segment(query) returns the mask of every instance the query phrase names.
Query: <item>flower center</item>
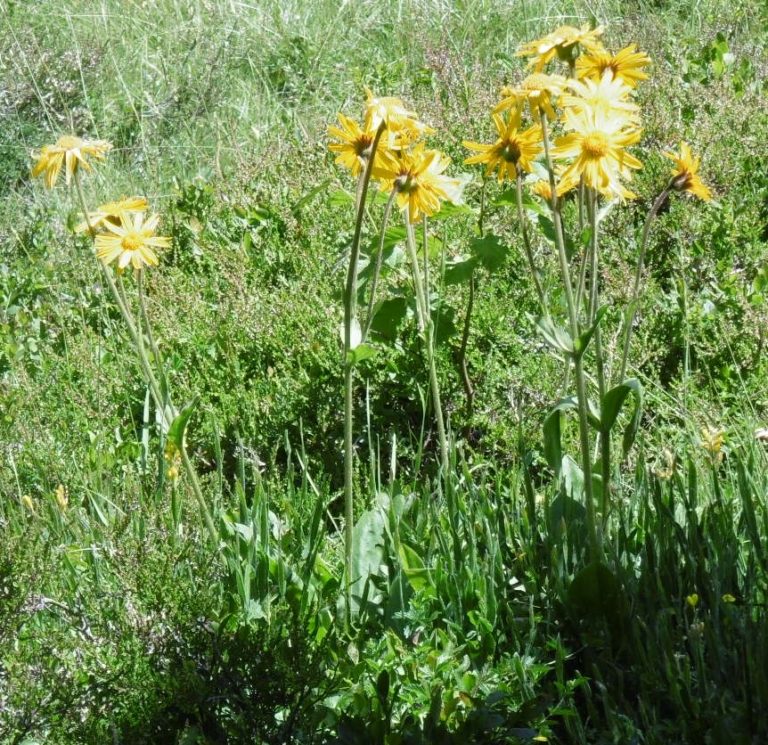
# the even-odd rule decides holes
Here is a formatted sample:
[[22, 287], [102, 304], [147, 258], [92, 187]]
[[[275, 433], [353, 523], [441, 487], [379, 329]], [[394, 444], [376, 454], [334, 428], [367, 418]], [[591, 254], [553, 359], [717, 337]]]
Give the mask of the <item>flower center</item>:
[[82, 140], [79, 138], [69, 135], [65, 135], [60, 138], [57, 144], [61, 149], [68, 150], [75, 149], [81, 146]]
[[521, 151], [518, 143], [514, 141], [508, 141], [500, 148], [500, 155], [506, 162], [517, 163], [521, 155]]
[[367, 135], [363, 134], [357, 140], [354, 144], [355, 151], [358, 157], [363, 159], [367, 159], [370, 157], [373, 138]]
[[121, 243], [123, 250], [128, 251], [136, 251], [142, 246], [143, 242], [140, 235], [136, 233], [129, 233], [122, 238]]
[[585, 155], [592, 159], [598, 159], [606, 156], [608, 152], [609, 146], [608, 140], [602, 132], [593, 132], [584, 137], [582, 144], [582, 150]]
[[395, 180], [395, 186], [398, 191], [402, 193], [408, 194], [414, 191], [418, 188], [418, 183], [415, 177], [409, 172], [402, 174]]

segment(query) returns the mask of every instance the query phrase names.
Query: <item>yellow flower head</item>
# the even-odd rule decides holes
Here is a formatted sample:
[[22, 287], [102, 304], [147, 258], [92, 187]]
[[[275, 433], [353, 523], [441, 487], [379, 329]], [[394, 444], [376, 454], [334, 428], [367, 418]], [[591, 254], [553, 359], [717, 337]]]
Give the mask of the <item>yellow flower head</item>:
[[142, 213], [124, 214], [118, 224], [105, 222], [106, 232], [98, 235], [95, 240], [97, 258], [106, 266], [117, 259], [119, 271], [130, 264], [136, 269], [141, 269], [144, 265], [155, 266], [159, 263], [154, 249], [170, 247], [171, 239], [154, 235], [160, 216], [154, 215], [145, 221]]
[[723, 453], [722, 449], [724, 442], [725, 431], [720, 429], [707, 426], [701, 429], [701, 439], [700, 443], [702, 448], [707, 452], [712, 460], [717, 463], [721, 462], [723, 458]]
[[44, 173], [45, 184], [47, 188], [54, 188], [63, 164], [65, 168], [65, 179], [68, 186], [80, 166], [86, 170], [91, 168], [86, 157], [91, 156], [98, 159], [103, 159], [112, 146], [109, 142], [99, 140], [95, 141], [81, 139], [74, 136], [64, 135], [53, 145], [45, 145], [39, 153], [33, 155], [36, 161], [31, 173], [34, 178]]
[[551, 103], [553, 98], [557, 99], [562, 93], [566, 85], [566, 78], [559, 75], [548, 75], [541, 73], [535, 73], [525, 78], [518, 86], [505, 86], [501, 91], [502, 100], [496, 106], [492, 112], [497, 113], [512, 108], [516, 108], [526, 101], [529, 103], [532, 114], [538, 120], [542, 109], [549, 119], [554, 119], [556, 115]]
[[708, 187], [703, 183], [698, 175], [700, 159], [697, 155], [694, 159], [688, 144], [683, 141], [680, 145], [680, 155], [670, 152], [662, 153], [667, 157], [676, 162], [677, 168], [672, 171], [672, 188], [678, 191], [686, 191], [705, 201], [711, 201], [711, 193]]
[[721, 600], [725, 603], [729, 604], [734, 603], [736, 602], [736, 598], [733, 594], [729, 593], [726, 593], [722, 595]]
[[601, 111], [577, 114], [571, 110], [565, 110], [565, 124], [570, 133], [556, 140], [552, 155], [556, 158], [575, 159], [564, 171], [560, 188], [572, 188], [583, 176], [585, 185], [610, 198], [618, 197], [622, 199], [634, 198], [634, 194], [621, 185], [621, 178], [629, 175], [627, 169], [638, 169], [642, 167], [641, 162], [624, 150], [627, 146], [637, 143], [640, 138], [640, 129], [624, 129], [625, 122], [620, 118], [607, 116]]
[[463, 161], [467, 164], [487, 164], [486, 176], [491, 175], [498, 167], [498, 179], [501, 183], [506, 175], [511, 180], [517, 177], [518, 168], [531, 173], [533, 165], [533, 161], [541, 151], [542, 131], [540, 125], [535, 125], [522, 132], [519, 131], [521, 119], [519, 110], [513, 109], [506, 120], [501, 114], [493, 114], [492, 118], [499, 137], [494, 144], [483, 144], [464, 140], [464, 147], [479, 152]]
[[[328, 127], [328, 132], [331, 137], [336, 138], [340, 142], [331, 142], [328, 147], [331, 151], [338, 153], [336, 162], [350, 170], [353, 176], [358, 176], [365, 167], [371, 155], [372, 147], [376, 134], [376, 129], [367, 128], [363, 129], [356, 121], [339, 112], [338, 117], [341, 127], [332, 125]], [[382, 147], [381, 141], [377, 149]]]
[[699, 601], [699, 597], [697, 593], [692, 593], [686, 597], [686, 601], [688, 605], [692, 608], [694, 608], [698, 605]]
[[417, 222], [423, 215], [430, 216], [439, 211], [441, 199], [457, 203], [461, 198], [461, 185], [459, 180], [442, 175], [451, 160], [436, 150], [426, 150], [423, 144], [417, 144], [411, 151], [384, 154], [380, 164], [374, 166], [374, 176], [381, 180], [382, 189], [396, 192], [398, 206], [403, 210], [408, 209], [409, 220], [413, 223]]
[[411, 142], [421, 136], [434, 133], [433, 129], [419, 121], [416, 114], [408, 110], [400, 99], [393, 97], [376, 97], [371, 90], [366, 88], [367, 99], [364, 118], [365, 130], [375, 133], [383, 122], [390, 134], [395, 133], [401, 133]]
[[88, 213], [88, 219], [80, 223], [74, 228], [75, 232], [83, 232], [89, 229], [89, 227], [95, 231], [107, 222], [118, 224], [123, 217], [133, 213], [146, 212], [148, 209], [148, 203], [145, 197], [124, 197], [119, 200], [106, 203], [97, 207], [95, 211]]
[[24, 507], [31, 513], [35, 513], [34, 503], [31, 497], [27, 493], [21, 497], [21, 502]]
[[579, 45], [589, 52], [595, 51], [601, 48], [598, 38], [603, 32], [603, 27], [598, 27], [594, 29], [584, 26], [580, 29], [566, 25], [558, 28], [550, 34], [521, 46], [515, 54], [520, 57], [534, 57], [529, 63], [529, 67], [533, 66], [536, 71], [540, 72], [556, 56], [565, 61], [569, 62], [573, 60]]
[[578, 78], [585, 78], [599, 81], [607, 71], [614, 78], [633, 88], [641, 81], [649, 78], [643, 69], [652, 62], [650, 57], [642, 52], [637, 52], [636, 44], [631, 44], [614, 55], [604, 49], [598, 49], [580, 57], [576, 63], [576, 73]]
[[639, 106], [629, 99], [633, 90], [619, 79], [614, 79], [610, 73], [606, 73], [597, 81], [587, 79], [582, 81], [574, 80], [568, 80], [567, 85], [575, 94], [564, 93], [560, 102], [563, 107], [570, 108], [575, 114], [582, 114], [586, 112], [601, 112], [605, 117], [622, 119], [625, 124], [639, 124]]
[[54, 496], [57, 504], [59, 508], [62, 512], [66, 510], [68, 506], [68, 497], [66, 489], [63, 484], [59, 484], [54, 492]]
[[544, 179], [537, 179], [531, 187], [532, 192], [536, 195], [544, 199], [548, 203], [550, 203], [552, 199], [552, 190], [549, 181]]

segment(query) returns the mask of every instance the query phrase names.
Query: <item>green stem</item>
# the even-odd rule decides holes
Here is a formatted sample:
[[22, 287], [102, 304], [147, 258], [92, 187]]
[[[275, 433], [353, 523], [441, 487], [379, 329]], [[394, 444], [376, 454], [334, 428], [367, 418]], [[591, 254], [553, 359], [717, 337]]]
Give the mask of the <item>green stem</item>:
[[466, 312], [464, 320], [461, 343], [459, 351], [459, 367], [467, 404], [467, 416], [471, 418], [473, 412], [474, 398], [474, 387], [469, 374], [466, 357], [470, 331], [471, 319], [474, 303], [476, 283], [475, 273], [474, 268], [470, 274], [469, 283], [469, 292]]
[[449, 466], [449, 452], [438, 381], [434, 349], [434, 328], [429, 311], [429, 307], [420, 271], [413, 228], [407, 211], [404, 218], [406, 229], [406, 243], [411, 263], [417, 302], [418, 328], [424, 339], [426, 355], [429, 369], [430, 385], [441, 453], [441, 464], [444, 478], [448, 478]]
[[358, 184], [357, 195], [357, 212], [344, 293], [344, 377], [345, 399], [344, 470], [345, 532], [345, 592], [348, 618], [351, 618], [352, 600], [352, 548], [354, 519], [353, 492], [353, 476], [354, 454], [353, 450], [354, 400], [354, 377], [353, 362], [351, 358], [352, 346], [352, 324], [356, 317], [357, 305], [357, 277], [361, 235], [368, 190], [377, 148], [386, 126], [383, 122], [377, 131], [365, 169]]
[[632, 292], [625, 322], [623, 350], [618, 382], [622, 382], [625, 378], [635, 317], [638, 303], [639, 289], [643, 271], [647, 248], [647, 244], [650, 228], [659, 211], [669, 196], [671, 187], [667, 186], [656, 199], [646, 218], [643, 229], [639, 254], [635, 271]]
[[366, 319], [366, 324], [362, 334], [363, 342], [367, 339], [373, 319], [373, 311], [377, 286], [380, 275], [383, 262], [384, 248], [387, 227], [391, 215], [391, 211], [396, 197], [396, 191], [392, 191], [387, 202], [382, 220], [378, 250], [374, 272], [371, 280]]
[[[573, 356], [577, 390], [580, 439], [586, 508], [587, 526], [590, 544], [590, 552], [592, 560], [598, 560], [602, 553], [596, 527], [593, 493], [586, 380], [583, 367], [583, 354], [581, 350], [576, 350]], [[545, 154], [552, 194], [551, 204], [555, 231], [555, 239], [563, 282], [572, 339], [576, 343], [579, 337], [579, 325], [563, 232], [562, 222], [557, 196], [552, 158], [545, 112], [540, 111], [540, 116]]]
[[520, 168], [516, 167], [516, 195], [518, 218], [523, 241], [524, 249], [539, 301], [543, 313], [546, 309], [546, 300], [538, 269], [535, 262], [528, 234], [526, 220], [523, 207], [522, 188], [522, 174]]

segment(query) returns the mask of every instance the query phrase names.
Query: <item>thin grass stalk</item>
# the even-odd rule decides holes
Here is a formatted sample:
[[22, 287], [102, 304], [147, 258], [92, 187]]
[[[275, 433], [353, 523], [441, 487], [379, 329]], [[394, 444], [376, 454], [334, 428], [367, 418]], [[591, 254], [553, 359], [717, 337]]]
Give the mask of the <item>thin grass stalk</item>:
[[667, 186], [655, 200], [644, 224], [641, 240], [641, 244], [634, 276], [633, 287], [624, 328], [624, 340], [622, 358], [617, 382], [622, 382], [625, 378], [635, 317], [636, 315], [640, 284], [642, 276], [647, 249], [647, 242], [651, 226], [661, 208], [668, 199], [671, 187]]
[[522, 187], [522, 173], [518, 165], [516, 168], [516, 197], [518, 218], [523, 242], [524, 249], [533, 281], [535, 286], [538, 299], [543, 313], [546, 309], [546, 298], [534, 257], [527, 229], [527, 225], [523, 206]]
[[418, 324], [420, 332], [424, 338], [425, 352], [429, 369], [430, 386], [441, 454], [441, 463], [444, 479], [448, 477], [450, 463], [448, 446], [435, 360], [434, 347], [434, 325], [430, 316], [428, 301], [420, 271], [413, 227], [410, 222], [408, 211], [403, 216], [406, 228], [406, 243], [412, 267], [413, 278], [416, 292]]
[[[99, 262], [104, 276], [126, 324], [138, 356], [143, 371], [156, 405], [169, 427], [172, 421], [166, 409], [166, 401], [162, 395], [160, 386], [153, 372], [144, 346], [141, 328], [133, 318], [125, 298], [112, 276], [108, 267]], [[193, 494], [203, 515], [207, 530], [214, 546], [218, 544], [218, 534], [200, 485], [193, 465], [183, 445], [180, 449], [183, 466], [192, 488]], [[91, 224], [82, 189], [79, 173], [75, 172], [75, 182], [77, 195], [85, 218], [89, 233], [93, 239], [96, 234]], [[168, 401], [171, 417], [175, 415], [175, 407]]]
[[[586, 380], [583, 367], [583, 352], [579, 350], [573, 354], [574, 366], [577, 388], [580, 439], [586, 508], [587, 526], [589, 537], [591, 559], [598, 560], [602, 554], [596, 526], [593, 492]], [[579, 337], [579, 323], [565, 245], [562, 221], [556, 187], [545, 111], [540, 110], [543, 141], [551, 191], [551, 203], [555, 233], [555, 239], [563, 282], [572, 339], [575, 345]]]
[[373, 141], [369, 157], [357, 188], [357, 213], [344, 294], [344, 379], [345, 399], [344, 477], [345, 527], [345, 593], [348, 618], [351, 617], [352, 599], [351, 595], [352, 585], [352, 550], [354, 515], [353, 473], [354, 455], [353, 451], [354, 397], [354, 377], [353, 362], [351, 358], [352, 344], [352, 323], [356, 316], [357, 308], [357, 277], [361, 235], [368, 190], [378, 145], [386, 125], [382, 122]]

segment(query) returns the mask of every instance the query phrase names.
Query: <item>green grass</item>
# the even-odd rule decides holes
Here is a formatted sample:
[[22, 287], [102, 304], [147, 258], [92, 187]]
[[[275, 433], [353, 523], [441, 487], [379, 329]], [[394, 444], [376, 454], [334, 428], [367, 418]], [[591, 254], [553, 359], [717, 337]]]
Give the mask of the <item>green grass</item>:
[[[538, 733], [555, 743], [755, 743], [768, 738], [763, 711], [768, 699], [766, 450], [752, 435], [767, 417], [765, 346], [768, 222], [766, 9], [756, 2], [557, 3], [449, 2], [14, 2], [0, 0], [0, 528], [0, 741], [11, 743], [529, 742]], [[604, 21], [612, 47], [635, 41], [654, 58], [652, 78], [641, 91], [644, 167], [632, 184], [641, 199], [612, 213], [601, 228], [609, 328], [616, 328], [628, 295], [637, 248], [634, 236], [670, 166], [658, 153], [685, 138], [702, 154], [704, 177], [716, 193], [711, 207], [675, 199], [653, 228], [632, 363], [647, 398], [638, 443], [622, 466], [614, 508], [604, 528], [607, 570], [589, 565], [578, 483], [558, 485], [544, 458], [541, 422], [563, 391], [562, 365], [549, 356], [529, 317], [538, 311], [512, 207], [492, 207], [485, 226], [510, 245], [501, 269], [479, 276], [467, 359], [477, 396], [469, 417], [456, 365], [459, 335], [446, 335], [438, 346], [440, 381], [453, 432], [455, 481], [440, 483], [427, 375], [413, 317], [375, 337], [379, 353], [358, 368], [355, 555], [357, 616], [351, 629], [343, 623], [342, 467], [341, 289], [352, 228], [351, 183], [326, 150], [326, 128], [340, 110], [357, 116], [365, 86], [404, 99], [439, 131], [434, 140], [463, 172], [463, 139], [485, 140], [498, 88], [522, 74], [516, 46], [562, 23]], [[67, 131], [111, 140], [116, 149], [85, 184], [92, 203], [131, 193], [147, 194], [175, 241], [147, 282], [148, 302], [177, 404], [200, 397], [187, 439], [220, 535], [212, 551], [186, 485], [167, 482], [156, 417], [119, 315], [103, 292], [89, 241], [68, 231], [78, 209], [64, 186], [48, 192], [29, 178], [30, 152]], [[433, 225], [446, 261], [467, 253], [475, 217], [461, 214]], [[727, 429], [725, 460], [714, 468], [699, 445], [700, 428], [710, 423]], [[466, 304], [466, 285], [445, 286], [446, 315], [460, 328]], [[549, 290], [557, 294], [556, 256], [539, 238], [534, 248]], [[408, 271], [398, 266], [384, 279], [389, 297], [409, 296]], [[666, 448], [677, 459], [674, 475], [658, 478]], [[375, 240], [379, 203], [365, 229], [364, 250]], [[567, 451], [577, 452], [574, 423], [563, 430]], [[606, 333], [607, 354], [616, 363], [619, 339]], [[478, 179], [466, 188], [467, 203], [478, 206]], [[62, 512], [53, 495], [61, 483], [70, 505]], [[735, 58], [721, 68], [724, 48]]]

